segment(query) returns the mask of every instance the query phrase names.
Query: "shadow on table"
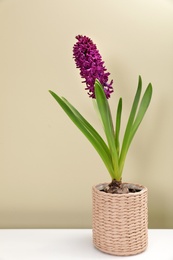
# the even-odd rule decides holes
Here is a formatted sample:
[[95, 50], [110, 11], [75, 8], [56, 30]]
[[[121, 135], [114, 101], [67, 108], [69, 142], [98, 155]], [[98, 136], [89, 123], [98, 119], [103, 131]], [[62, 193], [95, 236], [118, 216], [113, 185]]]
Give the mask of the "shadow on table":
[[92, 231], [88, 233], [82, 233], [79, 235], [71, 237], [71, 236], [66, 237], [62, 237], [62, 239], [58, 239], [58, 241], [52, 241], [53, 243], [51, 247], [54, 247], [51, 249], [55, 252], [53, 253], [57, 252], [57, 255], [61, 255], [62, 259], [65, 259], [62, 257], [66, 257], [68, 255], [69, 259], [112, 259], [114, 256], [103, 253], [98, 250], [93, 246], [92, 237]]

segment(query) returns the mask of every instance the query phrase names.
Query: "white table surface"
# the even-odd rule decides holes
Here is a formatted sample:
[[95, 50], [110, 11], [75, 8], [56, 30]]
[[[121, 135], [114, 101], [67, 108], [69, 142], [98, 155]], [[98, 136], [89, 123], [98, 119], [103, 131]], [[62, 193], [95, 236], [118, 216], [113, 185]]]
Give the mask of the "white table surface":
[[95, 249], [92, 243], [92, 229], [0, 229], [0, 260], [47, 260], [82, 259], [80, 260], [86, 259], [90, 260], [101, 259], [113, 259], [120, 260], [125, 259], [136, 260], [140, 259], [151, 260], [149, 259], [157, 260], [155, 259], [164, 260], [173, 260], [173, 229], [157, 229], [149, 230], [149, 243], [148, 247], [146, 251], [140, 254], [134, 256], [124, 257], [108, 255], [99, 251], [100, 250]]

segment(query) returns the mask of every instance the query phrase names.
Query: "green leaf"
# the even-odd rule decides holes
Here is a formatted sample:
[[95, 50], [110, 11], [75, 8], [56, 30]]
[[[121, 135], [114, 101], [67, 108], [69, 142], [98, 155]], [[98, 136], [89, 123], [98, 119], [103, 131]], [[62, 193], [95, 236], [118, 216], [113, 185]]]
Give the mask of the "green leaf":
[[113, 123], [109, 105], [106, 97], [104, 91], [103, 87], [98, 80], [96, 80], [95, 85], [95, 91], [96, 99], [98, 107], [101, 117], [104, 128], [104, 130], [108, 143], [112, 157], [112, 160], [114, 169], [115, 177], [113, 177], [117, 180], [119, 180], [119, 174], [118, 157], [117, 150], [116, 150], [114, 134]]
[[102, 138], [98, 133], [91, 125], [78, 111], [75, 107], [71, 104], [63, 97], [62, 96], [62, 100], [66, 103], [76, 116], [86, 128], [95, 138], [96, 139], [97, 139], [100, 144], [106, 152], [108, 155], [109, 156], [110, 156], [110, 152], [109, 149], [106, 144]]
[[136, 113], [138, 106], [142, 88], [142, 82], [140, 77], [139, 80], [138, 87], [134, 101], [129, 119], [126, 130], [122, 148], [120, 157], [120, 161], [119, 166], [120, 164], [120, 171], [122, 175], [122, 172], [125, 160], [129, 147], [136, 132], [146, 112], [151, 100], [152, 94], [152, 86], [153, 85], [149, 84], [142, 98], [137, 114], [136, 116]]
[[141, 103], [135, 120], [132, 127], [129, 139], [128, 146], [129, 147], [132, 140], [138, 128], [141, 123], [146, 112], [151, 100], [152, 94], [152, 87], [151, 83], [150, 83], [147, 88], [145, 92], [141, 101]]
[[121, 123], [122, 105], [122, 98], [120, 98], [119, 101], [117, 108], [116, 121], [116, 126], [115, 137], [115, 141], [116, 149], [119, 156], [120, 143], [119, 140], [120, 127]]
[[86, 137], [90, 142], [96, 150], [100, 156], [104, 163], [112, 178], [114, 177], [114, 173], [111, 158], [110, 153], [108, 148], [101, 137], [100, 136], [95, 130], [84, 118], [65, 98], [60, 98], [58, 95], [51, 91], [49, 91], [50, 93], [55, 99], [64, 111], [69, 117], [73, 122], [80, 130]]
[[120, 170], [120, 174], [122, 174], [122, 172], [126, 156], [129, 145], [129, 138], [131, 131], [131, 130], [134, 120], [138, 106], [141, 94], [142, 88], [142, 80], [140, 76], [139, 75], [138, 85], [134, 100], [132, 106], [128, 121], [125, 132], [123, 140], [119, 162]]

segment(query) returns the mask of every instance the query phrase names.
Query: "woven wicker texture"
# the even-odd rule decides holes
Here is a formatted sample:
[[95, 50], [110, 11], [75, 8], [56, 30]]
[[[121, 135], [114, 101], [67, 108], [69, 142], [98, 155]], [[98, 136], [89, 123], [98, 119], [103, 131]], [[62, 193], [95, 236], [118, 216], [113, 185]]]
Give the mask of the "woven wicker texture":
[[134, 193], [124, 194], [110, 194], [100, 191], [105, 184], [99, 184], [101, 185], [94, 186], [92, 190], [93, 200], [93, 242], [95, 247], [103, 252], [115, 255], [132, 255], [137, 254], [142, 252], [146, 249], [148, 240], [148, 218], [147, 197], [148, 193], [146, 188], [142, 186], [138, 185], [130, 184], [125, 184], [129, 187], [136, 187], [142, 191]]

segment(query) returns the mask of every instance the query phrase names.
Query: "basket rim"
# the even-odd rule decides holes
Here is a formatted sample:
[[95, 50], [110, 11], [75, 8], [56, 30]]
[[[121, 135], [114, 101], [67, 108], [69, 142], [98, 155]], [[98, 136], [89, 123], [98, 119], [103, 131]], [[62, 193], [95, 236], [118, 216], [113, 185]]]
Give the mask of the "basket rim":
[[99, 194], [103, 194], [102, 195], [107, 197], [109, 196], [114, 197], [116, 196], [121, 197], [138, 196], [142, 194], [142, 193], [146, 193], [148, 191], [147, 187], [144, 186], [140, 184], [128, 183], [124, 182], [122, 183], [128, 186], [126, 187], [137, 188], [141, 190], [138, 192], [133, 193], [119, 194], [113, 194], [100, 191], [110, 183], [104, 182], [106, 183], [102, 183], [94, 185], [93, 185], [92, 189]]

